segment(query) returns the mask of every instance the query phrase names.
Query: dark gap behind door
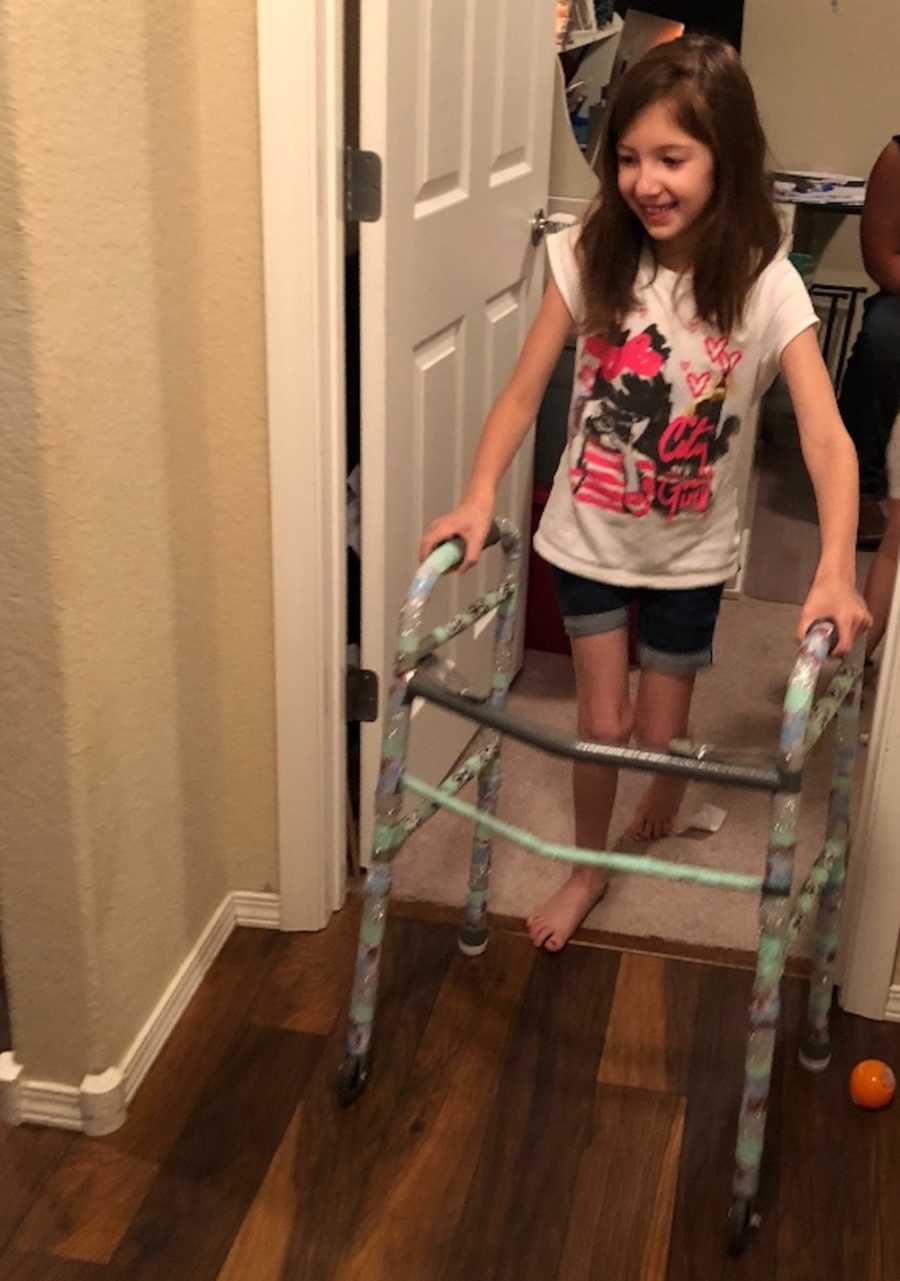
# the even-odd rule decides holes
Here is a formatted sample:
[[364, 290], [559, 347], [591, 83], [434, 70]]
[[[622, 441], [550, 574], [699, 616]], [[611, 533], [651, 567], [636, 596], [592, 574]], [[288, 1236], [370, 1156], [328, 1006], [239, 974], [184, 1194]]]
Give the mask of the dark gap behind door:
[[[360, 274], [358, 225], [349, 221], [345, 226], [345, 341], [346, 363], [346, 463], [348, 482], [360, 462]], [[360, 27], [359, 0], [345, 0], [345, 67], [344, 90], [345, 140], [347, 146], [357, 146], [359, 139], [359, 37]], [[347, 646], [359, 646], [361, 641], [361, 557], [347, 544]], [[360, 722], [352, 721], [347, 725], [347, 763], [349, 819], [358, 840], [360, 805]], [[351, 498], [348, 487], [348, 505]]]

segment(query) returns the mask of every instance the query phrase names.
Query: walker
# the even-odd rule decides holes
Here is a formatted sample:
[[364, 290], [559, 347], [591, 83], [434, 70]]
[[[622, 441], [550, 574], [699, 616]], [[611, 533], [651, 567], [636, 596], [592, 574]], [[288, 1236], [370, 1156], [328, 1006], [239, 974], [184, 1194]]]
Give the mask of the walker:
[[[842, 895], [849, 844], [850, 793], [857, 745], [863, 658], [862, 638], [835, 674], [826, 693], [813, 705], [818, 676], [837, 636], [831, 621], [816, 621], [802, 642], [787, 690], [778, 752], [727, 750], [678, 739], [666, 753], [567, 739], [513, 717], [504, 708], [511, 675], [520, 536], [510, 521], [494, 522], [485, 546], [502, 543], [504, 571], [500, 586], [424, 637], [420, 634], [423, 610], [438, 579], [461, 561], [464, 547], [456, 538], [437, 547], [418, 569], [401, 612], [399, 642], [385, 717], [372, 863], [366, 883], [347, 1033], [347, 1053], [338, 1074], [339, 1101], [348, 1106], [364, 1090], [369, 1075], [380, 957], [394, 857], [407, 839], [442, 807], [476, 823], [467, 901], [458, 946], [465, 956], [480, 956], [488, 943], [487, 904], [494, 833], [544, 857], [760, 894], [760, 932], [728, 1228], [728, 1252], [742, 1254], [758, 1221], [753, 1209], [759, 1181], [770, 1079], [786, 953], [805, 917], [818, 905], [806, 1032], [799, 1056], [803, 1068], [819, 1073], [830, 1063], [829, 1018]], [[550, 843], [496, 817], [503, 734], [567, 759], [679, 776], [768, 792], [773, 800], [764, 878], [628, 854], [592, 851]], [[438, 788], [407, 773], [405, 768], [412, 699], [423, 698], [476, 723], [480, 728]], [[836, 715], [836, 745], [824, 845], [799, 893], [791, 899], [797, 818], [805, 759]], [[464, 689], [455, 668], [436, 657], [438, 648], [496, 609], [494, 672], [490, 692], [479, 697]], [[478, 778], [478, 807], [458, 799], [461, 788]], [[423, 799], [411, 815], [401, 813], [404, 790]]]

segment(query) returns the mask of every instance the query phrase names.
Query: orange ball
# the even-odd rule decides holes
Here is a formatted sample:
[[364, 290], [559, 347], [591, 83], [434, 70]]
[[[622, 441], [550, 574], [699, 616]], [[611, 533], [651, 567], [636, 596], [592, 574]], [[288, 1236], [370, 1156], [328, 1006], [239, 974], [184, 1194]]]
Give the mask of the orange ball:
[[887, 1064], [879, 1060], [864, 1060], [857, 1064], [850, 1075], [850, 1094], [853, 1101], [857, 1106], [868, 1109], [879, 1109], [890, 1103], [894, 1096], [896, 1084], [895, 1075]]

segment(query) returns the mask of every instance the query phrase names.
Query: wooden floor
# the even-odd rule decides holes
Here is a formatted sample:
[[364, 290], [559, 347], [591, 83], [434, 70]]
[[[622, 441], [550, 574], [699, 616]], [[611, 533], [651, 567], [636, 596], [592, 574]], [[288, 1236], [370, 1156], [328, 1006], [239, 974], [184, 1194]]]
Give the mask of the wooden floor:
[[805, 997], [802, 979], [786, 980], [785, 1033], [776, 1065], [760, 1232], [744, 1260], [727, 1261], [723, 1242], [751, 975], [746, 970], [579, 945], [555, 957], [536, 953], [523, 935], [497, 930], [484, 958], [462, 959], [449, 925], [397, 916], [390, 920], [384, 962], [375, 1071], [368, 1090], [351, 1110], [338, 1109], [332, 1092], [355, 941], [355, 915], [347, 909], [324, 934], [303, 937], [242, 929], [232, 936], [133, 1103], [126, 1127], [104, 1140], [24, 1127], [0, 1131], [0, 1281], [589, 1281], [674, 1281], [754, 1278], [760, 1281], [896, 1281], [900, 1273], [900, 1109], [867, 1115], [852, 1108], [845, 1093], [848, 1070], [859, 1057], [879, 1056], [900, 1064], [900, 1028], [834, 1015], [835, 1060], [826, 1075], [812, 1078], [794, 1065]]

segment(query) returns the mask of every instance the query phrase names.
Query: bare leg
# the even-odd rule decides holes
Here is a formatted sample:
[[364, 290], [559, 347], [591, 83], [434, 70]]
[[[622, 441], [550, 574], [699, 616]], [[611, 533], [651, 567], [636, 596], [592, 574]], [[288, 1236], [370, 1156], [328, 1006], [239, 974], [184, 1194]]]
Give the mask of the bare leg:
[[[596, 636], [574, 638], [572, 644], [578, 704], [578, 733], [584, 739], [607, 742], [628, 743], [632, 720], [628, 689], [627, 631], [623, 629]], [[551, 898], [527, 918], [528, 931], [536, 947], [559, 952], [606, 890], [609, 874], [603, 869], [574, 864], [566, 881]], [[618, 771], [614, 768], [577, 763], [573, 767], [573, 795], [575, 815], [575, 842], [582, 849], [605, 850], [617, 786]]]
[[[671, 739], [686, 736], [695, 677], [695, 673], [679, 675], [646, 669], [641, 674], [635, 716], [636, 737], [640, 746], [653, 750], [667, 750]], [[637, 809], [629, 829], [629, 835], [636, 839], [651, 840], [662, 838], [670, 833], [684, 795], [686, 782], [657, 774], [653, 779]]]
[[883, 638], [890, 609], [900, 553], [900, 499], [890, 499], [887, 526], [876, 555], [870, 567], [865, 587], [865, 599], [873, 617], [873, 625], [866, 638], [866, 649], [867, 657], [872, 654]]

